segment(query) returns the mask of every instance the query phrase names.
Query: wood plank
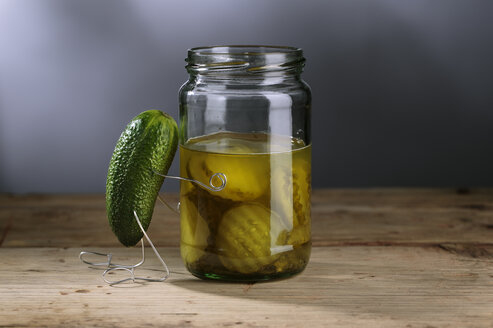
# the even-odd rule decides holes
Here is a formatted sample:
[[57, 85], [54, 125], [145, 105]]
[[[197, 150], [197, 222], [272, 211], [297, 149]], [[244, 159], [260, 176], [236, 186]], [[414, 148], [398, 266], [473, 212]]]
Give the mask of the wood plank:
[[324, 202], [327, 200], [334, 204], [358, 206], [378, 207], [423, 208], [432, 207], [464, 209], [493, 210], [493, 188], [460, 188], [456, 189], [448, 188], [378, 188], [352, 189], [318, 189], [314, 191], [312, 199], [313, 203]]
[[6, 238], [6, 237], [10, 230], [12, 226], [12, 219], [10, 218], [6, 218], [5, 220], [1, 220], [0, 223], [0, 247], [2, 246]]
[[[491, 327], [493, 320], [493, 247], [487, 247], [475, 252], [429, 247], [357, 247], [319, 247], [314, 249], [310, 263], [304, 273], [288, 280], [250, 285], [201, 281], [188, 274], [181, 263], [178, 248], [159, 248], [172, 270], [172, 277], [165, 283], [131, 284], [119, 287], [110, 287], [100, 279], [101, 270], [92, 269], [78, 261], [77, 255], [80, 249], [38, 248], [3, 248], [0, 252], [0, 261], [3, 265], [0, 273], [0, 326], [31, 327], [78, 327], [82, 326], [119, 327], [329, 327]], [[94, 250], [113, 252], [120, 262], [135, 262], [139, 249], [119, 247], [108, 249], [94, 248]], [[152, 256], [146, 263], [147, 269], [158, 268], [158, 261]], [[144, 270], [142, 274], [156, 274], [156, 272]]]
[[[447, 188], [389, 188], [333, 189], [313, 189], [313, 203], [324, 202], [329, 200], [332, 204], [380, 207], [384, 206], [401, 207], [429, 207], [470, 208], [481, 210], [491, 210], [493, 206], [493, 188], [461, 188], [457, 189]], [[0, 208], [15, 206], [52, 206], [56, 205], [63, 206], [104, 206], [104, 196], [100, 194], [20, 194], [0, 193]], [[176, 197], [176, 193], [163, 193], [169, 197]]]
[[[342, 189], [336, 190], [322, 189], [313, 191], [312, 220], [312, 236], [314, 246], [349, 245], [434, 245], [444, 243], [489, 244], [493, 243], [493, 189], [473, 189], [469, 190], [441, 189]], [[61, 247], [96, 246], [119, 246], [118, 242], [111, 232], [106, 220], [104, 195], [14, 195], [2, 194], [0, 198], [0, 227], [12, 222], [2, 247], [25, 247], [46, 246]], [[153, 221], [148, 231], [157, 245], [170, 247], [179, 245], [179, 217], [161, 204], [157, 204]], [[176, 203], [178, 198], [176, 194], [164, 194], [171, 204]]]
[[[21, 202], [14, 206], [0, 207], [0, 222], [10, 220], [12, 223], [2, 247], [53, 247], [102, 246], [121, 246], [112, 232], [107, 221], [103, 194], [96, 197], [72, 196], [68, 198], [63, 196], [50, 198], [47, 203], [33, 204], [26, 200], [27, 206]], [[179, 215], [173, 212], [161, 204], [156, 204], [153, 221], [148, 231], [153, 241], [159, 246], [179, 246]], [[171, 204], [177, 203], [177, 195], [165, 195]]]

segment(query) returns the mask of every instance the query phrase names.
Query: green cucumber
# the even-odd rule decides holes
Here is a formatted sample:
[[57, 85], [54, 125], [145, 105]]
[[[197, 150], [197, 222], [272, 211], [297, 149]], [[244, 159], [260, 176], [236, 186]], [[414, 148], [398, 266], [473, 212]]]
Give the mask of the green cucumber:
[[178, 142], [178, 131], [176, 122], [172, 117], [158, 110], [149, 110], [139, 114], [129, 123], [117, 142], [109, 167], [106, 186], [106, 210], [109, 223], [114, 233], [123, 245], [130, 246], [137, 244], [143, 235], [135, 219], [133, 212], [135, 210], [145, 230], [147, 230], [151, 220], [156, 199], [165, 177], [157, 175], [153, 171], [163, 174], [167, 174], [175, 154]]

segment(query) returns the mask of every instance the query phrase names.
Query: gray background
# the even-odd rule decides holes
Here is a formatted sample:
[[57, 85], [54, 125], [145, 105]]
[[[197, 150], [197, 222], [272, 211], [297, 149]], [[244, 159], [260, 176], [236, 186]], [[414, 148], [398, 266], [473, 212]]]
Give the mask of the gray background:
[[[313, 90], [313, 170], [315, 187], [420, 186], [493, 186], [493, 63], [493, 1], [466, 0], [421, 0], [245, 1], [79, 0], [0, 0], [0, 192], [104, 192], [107, 166], [116, 141], [125, 124], [138, 112], [157, 107], [178, 118], [177, 90], [187, 78], [184, 63], [187, 48], [202, 45], [233, 44], [268, 44], [302, 46], [308, 59], [304, 77]], [[176, 189], [177, 183], [167, 183], [164, 188]], [[176, 160], [171, 173], [178, 174]]]

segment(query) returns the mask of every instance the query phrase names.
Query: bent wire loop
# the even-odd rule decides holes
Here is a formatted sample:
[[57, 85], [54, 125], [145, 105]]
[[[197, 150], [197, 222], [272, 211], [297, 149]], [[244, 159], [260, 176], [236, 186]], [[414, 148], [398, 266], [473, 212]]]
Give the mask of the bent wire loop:
[[[216, 173], [211, 176], [209, 180], [209, 186], [197, 180], [181, 177], [165, 175], [161, 174], [158, 172], [153, 170], [153, 172], [157, 175], [167, 178], [185, 181], [191, 182], [196, 184], [200, 186], [205, 189], [216, 192], [223, 190], [226, 186], [227, 180], [226, 176], [222, 173]], [[213, 184], [216, 178], [220, 180], [221, 184], [217, 186]]]
[[[112, 254], [88, 251], [80, 251], [79, 258], [82, 262], [91, 266], [102, 267], [107, 267], [102, 274], [103, 280], [111, 286], [129, 281], [135, 282], [137, 280], [151, 282], [161, 282], [166, 280], [170, 275], [170, 270], [145, 231], [135, 210], [132, 212], [144, 236], [140, 241], [141, 242], [142, 258], [138, 263], [131, 265], [120, 264], [112, 263]], [[155, 254], [161, 263], [164, 269], [164, 276], [160, 278], [151, 278], [139, 277], [135, 275], [135, 269], [143, 265], [145, 261], [145, 251], [144, 238], [149, 243]], [[209, 181], [209, 186], [199, 181], [187, 178], [164, 175], [152, 170], [156, 174], [168, 178], [186, 181], [194, 183], [204, 188], [215, 192], [223, 190], [227, 182], [226, 176], [222, 173], [216, 173], [212, 175]], [[130, 277], [124, 279], [112, 281], [106, 278], [106, 274], [117, 270], [122, 270], [130, 273]], [[92, 262], [85, 259], [86, 255], [93, 255], [106, 257], [106, 262]], [[179, 209], [174, 209], [164, 200], [158, 195], [159, 200], [170, 209], [176, 213], [179, 213]], [[221, 183], [221, 185], [217, 186], [213, 184], [216, 177]]]

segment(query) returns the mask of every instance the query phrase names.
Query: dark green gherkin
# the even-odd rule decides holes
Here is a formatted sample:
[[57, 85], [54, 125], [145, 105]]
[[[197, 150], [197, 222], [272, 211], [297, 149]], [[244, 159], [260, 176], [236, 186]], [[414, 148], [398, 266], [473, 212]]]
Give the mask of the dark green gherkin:
[[133, 211], [135, 210], [145, 230], [147, 230], [151, 220], [156, 199], [164, 178], [154, 173], [153, 170], [162, 174], [167, 174], [177, 148], [178, 140], [178, 131], [176, 122], [172, 117], [158, 110], [148, 110], [138, 115], [130, 122], [122, 133], [117, 143], [110, 162], [106, 186], [106, 207], [108, 220], [113, 231], [123, 245], [130, 246], [136, 245], [143, 235], [134, 217]]

